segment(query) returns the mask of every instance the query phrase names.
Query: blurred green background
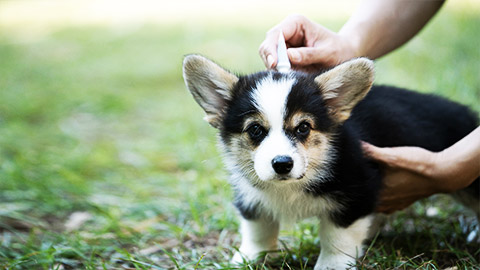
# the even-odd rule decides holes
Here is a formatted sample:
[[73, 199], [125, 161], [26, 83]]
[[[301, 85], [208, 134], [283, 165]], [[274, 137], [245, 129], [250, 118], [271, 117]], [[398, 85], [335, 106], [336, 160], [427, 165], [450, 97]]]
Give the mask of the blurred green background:
[[[358, 1], [194, 1], [170, 3], [163, 1], [0, 1], [0, 266], [9, 269], [106, 269], [119, 268], [156, 269], [229, 268], [228, 260], [239, 243], [238, 226], [225, 173], [216, 146], [215, 131], [202, 120], [203, 114], [186, 90], [180, 73], [183, 55], [199, 52], [236, 73], [250, 73], [264, 68], [257, 51], [266, 31], [291, 13], [301, 13], [336, 32], [358, 5]], [[454, 0], [448, 2], [420, 34], [405, 46], [376, 62], [376, 82], [439, 94], [480, 110], [480, 5], [478, 1]], [[396, 215], [371, 247], [369, 257], [360, 264], [367, 268], [410, 268], [459, 266], [468, 268], [478, 265], [480, 253], [479, 245], [465, 242], [475, 223], [467, 211], [447, 198], [438, 195]], [[283, 251], [273, 262], [247, 269], [297, 269], [314, 264], [318, 251], [315, 221], [307, 221], [282, 234]]]

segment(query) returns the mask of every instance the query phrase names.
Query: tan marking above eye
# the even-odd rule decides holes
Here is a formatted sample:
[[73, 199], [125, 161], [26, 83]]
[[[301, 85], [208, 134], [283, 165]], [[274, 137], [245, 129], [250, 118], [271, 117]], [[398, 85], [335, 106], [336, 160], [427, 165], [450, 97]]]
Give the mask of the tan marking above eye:
[[246, 132], [249, 127], [252, 125], [250, 124], [256, 123], [267, 129], [268, 128], [268, 124], [266, 120], [259, 114], [255, 114], [255, 115], [250, 116], [245, 119], [243, 125], [242, 131], [245, 132]]
[[315, 119], [312, 115], [305, 113], [295, 113], [289, 122], [288, 125], [291, 129], [293, 129], [297, 128], [300, 124], [304, 122], [308, 123], [311, 127], [313, 129], [315, 129]]

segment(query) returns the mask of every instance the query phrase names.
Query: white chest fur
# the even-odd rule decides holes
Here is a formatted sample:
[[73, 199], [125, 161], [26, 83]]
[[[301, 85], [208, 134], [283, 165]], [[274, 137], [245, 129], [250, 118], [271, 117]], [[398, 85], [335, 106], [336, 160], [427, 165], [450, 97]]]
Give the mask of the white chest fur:
[[332, 209], [339, 206], [335, 202], [326, 198], [312, 195], [305, 192], [304, 189], [305, 182], [299, 181], [290, 181], [282, 183], [274, 183], [268, 184], [261, 188], [254, 187], [245, 179], [237, 179], [233, 183], [242, 200], [243, 206], [257, 206], [265, 214], [282, 223], [289, 223], [314, 216], [320, 216]]

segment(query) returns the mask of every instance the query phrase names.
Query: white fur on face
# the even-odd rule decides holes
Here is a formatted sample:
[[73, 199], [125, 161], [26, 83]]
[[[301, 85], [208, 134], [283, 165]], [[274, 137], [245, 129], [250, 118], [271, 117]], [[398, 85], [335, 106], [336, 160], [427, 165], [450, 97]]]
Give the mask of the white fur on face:
[[261, 81], [253, 92], [252, 96], [255, 101], [256, 106], [266, 119], [269, 126], [264, 128], [268, 129], [268, 134], [253, 153], [254, 167], [256, 173], [261, 180], [266, 181], [276, 179], [277, 175], [272, 166], [272, 160], [277, 156], [290, 156], [293, 160], [294, 164], [293, 168], [288, 177], [294, 179], [301, 178], [304, 174], [306, 169], [305, 158], [298, 150], [285, 133], [284, 128], [284, 123], [286, 111], [286, 101], [295, 79], [288, 79], [275, 80], [270, 76]]

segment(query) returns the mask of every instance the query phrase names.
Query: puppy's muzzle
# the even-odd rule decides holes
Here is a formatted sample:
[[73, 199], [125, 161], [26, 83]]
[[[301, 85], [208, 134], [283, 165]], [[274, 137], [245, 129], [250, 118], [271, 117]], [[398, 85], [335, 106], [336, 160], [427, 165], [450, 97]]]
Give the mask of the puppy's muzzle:
[[280, 175], [285, 175], [289, 173], [290, 173], [293, 168], [294, 164], [293, 159], [289, 156], [277, 156], [273, 158], [272, 162], [272, 166], [275, 172]]

